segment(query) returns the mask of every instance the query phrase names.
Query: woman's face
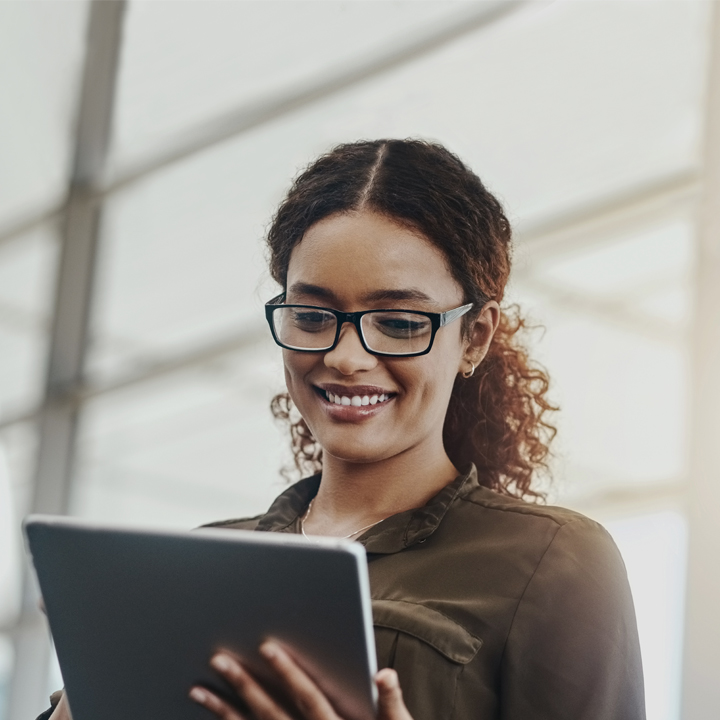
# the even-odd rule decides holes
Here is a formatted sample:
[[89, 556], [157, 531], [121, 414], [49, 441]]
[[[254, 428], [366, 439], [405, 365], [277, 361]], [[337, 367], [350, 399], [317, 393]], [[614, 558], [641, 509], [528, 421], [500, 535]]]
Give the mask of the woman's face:
[[[354, 325], [344, 324], [337, 347], [327, 353], [304, 353], [283, 349], [287, 387], [292, 398], [325, 453], [345, 461], [367, 463], [388, 459], [429, 442], [442, 444], [442, 429], [456, 373], [468, 369], [468, 343], [463, 339], [461, 319], [438, 330], [431, 351], [426, 355], [402, 358], [379, 357], [364, 351]], [[347, 312], [386, 308], [443, 312], [463, 305], [463, 292], [452, 276], [442, 252], [421, 235], [372, 212], [355, 212], [331, 216], [313, 225], [292, 252], [288, 270], [286, 303], [317, 305]], [[354, 397], [380, 398], [374, 404], [352, 405]], [[342, 404], [329, 396], [349, 397], [351, 404]]]

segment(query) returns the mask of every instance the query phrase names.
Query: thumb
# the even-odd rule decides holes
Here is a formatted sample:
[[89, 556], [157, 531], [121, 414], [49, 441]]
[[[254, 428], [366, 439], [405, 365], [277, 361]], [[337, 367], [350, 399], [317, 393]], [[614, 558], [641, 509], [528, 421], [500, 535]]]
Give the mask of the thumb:
[[72, 716], [66, 694], [64, 691], [60, 700], [50, 718], [50, 720], [72, 720]]
[[413, 720], [404, 703], [400, 686], [397, 674], [393, 669], [386, 668], [376, 674], [375, 679], [378, 690], [378, 720]]

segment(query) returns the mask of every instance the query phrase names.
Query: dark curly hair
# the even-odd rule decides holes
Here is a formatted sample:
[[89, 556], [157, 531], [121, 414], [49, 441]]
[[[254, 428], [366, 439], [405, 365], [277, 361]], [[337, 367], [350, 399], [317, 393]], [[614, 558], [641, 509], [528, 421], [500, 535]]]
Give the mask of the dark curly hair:
[[[499, 202], [461, 160], [441, 145], [419, 140], [388, 139], [341, 144], [315, 161], [298, 176], [276, 214], [268, 231], [271, 276], [285, 289], [291, 251], [313, 224], [333, 214], [368, 209], [421, 233], [443, 251], [455, 280], [463, 288], [465, 303], [475, 303], [474, 313], [462, 319], [467, 332], [487, 299], [502, 301], [511, 266], [511, 227]], [[557, 432], [546, 418], [546, 413], [557, 409], [546, 398], [550, 379], [541, 367], [531, 362], [518, 334], [527, 326], [517, 306], [502, 309], [499, 325], [483, 362], [471, 378], [456, 377], [444, 425], [443, 438], [448, 457], [458, 469], [472, 462], [477, 466], [480, 483], [500, 493], [532, 500], [543, 499], [544, 493], [532, 485], [539, 471], [548, 471], [549, 444]], [[304, 421], [295, 410], [287, 392], [274, 397], [271, 407], [275, 418], [289, 422], [295, 463], [299, 473], [318, 472], [322, 467], [322, 450]]]

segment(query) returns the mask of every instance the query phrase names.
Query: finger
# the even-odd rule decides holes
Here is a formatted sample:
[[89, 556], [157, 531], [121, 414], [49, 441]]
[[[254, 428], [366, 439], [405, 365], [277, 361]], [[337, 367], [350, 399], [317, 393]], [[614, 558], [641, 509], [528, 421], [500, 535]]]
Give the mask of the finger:
[[64, 691], [58, 703], [50, 717], [50, 720], [72, 720], [72, 716], [66, 694]]
[[261, 686], [243, 667], [236, 659], [225, 653], [218, 653], [211, 660], [211, 664], [235, 689], [250, 710], [252, 715], [258, 720], [292, 720], [287, 714], [267, 693]]
[[375, 677], [376, 685], [378, 689], [378, 720], [413, 720], [404, 703], [400, 686], [397, 674], [394, 670], [387, 668], [377, 673]]
[[237, 710], [205, 688], [194, 686], [189, 693], [189, 697], [194, 701], [201, 705], [223, 720], [246, 720]]
[[330, 703], [324, 694], [310, 677], [301, 669], [284, 649], [277, 643], [267, 640], [260, 648], [260, 652], [279, 676], [301, 714], [307, 720], [339, 720], [338, 716]]

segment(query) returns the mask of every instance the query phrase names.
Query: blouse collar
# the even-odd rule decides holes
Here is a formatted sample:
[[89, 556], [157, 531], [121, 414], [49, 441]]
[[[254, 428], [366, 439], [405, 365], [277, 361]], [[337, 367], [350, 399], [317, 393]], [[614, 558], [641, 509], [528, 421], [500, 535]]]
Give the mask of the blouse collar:
[[[469, 493], [479, 485], [475, 466], [471, 464], [468, 472], [459, 475], [424, 506], [392, 515], [371, 528], [357, 539], [364, 545], [368, 553], [389, 554], [397, 552], [427, 539], [438, 527], [455, 499]], [[309, 503], [317, 494], [321, 481], [321, 475], [317, 474], [299, 481], [279, 495], [257, 525], [257, 531], [288, 532], [297, 532], [300, 518], [305, 512]]]

